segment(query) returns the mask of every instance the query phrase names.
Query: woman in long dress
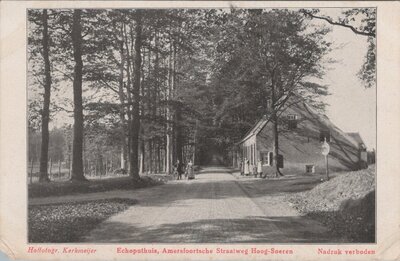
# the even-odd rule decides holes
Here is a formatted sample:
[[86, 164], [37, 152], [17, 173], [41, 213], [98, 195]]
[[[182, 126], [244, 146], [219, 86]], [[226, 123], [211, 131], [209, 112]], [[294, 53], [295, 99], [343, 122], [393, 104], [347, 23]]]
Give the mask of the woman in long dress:
[[244, 173], [247, 177], [249, 175], [250, 171], [249, 160], [245, 159], [244, 164]]
[[257, 172], [256, 176], [257, 178], [257, 173], [261, 179], [263, 173], [262, 172], [262, 161], [260, 158], [257, 163]]
[[192, 160], [191, 162], [191, 159], [187, 165], [187, 178], [190, 179], [194, 178], [194, 173]]

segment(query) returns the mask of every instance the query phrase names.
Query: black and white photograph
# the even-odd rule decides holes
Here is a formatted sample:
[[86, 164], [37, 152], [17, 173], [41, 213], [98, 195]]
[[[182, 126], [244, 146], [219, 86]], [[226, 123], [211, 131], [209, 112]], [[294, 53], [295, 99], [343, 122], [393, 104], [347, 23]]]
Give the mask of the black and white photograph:
[[183, 244], [203, 243], [218, 244], [246, 243], [261, 244], [305, 244], [376, 243], [376, 191], [377, 89], [376, 40], [377, 7], [295, 8], [238, 8], [233, 5], [228, 8], [42, 8], [26, 9], [27, 168], [27, 243], [160, 243]]

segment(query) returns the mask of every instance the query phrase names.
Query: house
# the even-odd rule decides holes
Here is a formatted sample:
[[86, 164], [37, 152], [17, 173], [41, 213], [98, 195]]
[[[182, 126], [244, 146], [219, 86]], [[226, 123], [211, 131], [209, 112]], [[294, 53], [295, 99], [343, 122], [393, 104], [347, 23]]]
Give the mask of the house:
[[[279, 123], [279, 150], [278, 163], [282, 169], [283, 174], [288, 173], [297, 173], [312, 172], [321, 173], [325, 172], [326, 167], [325, 158], [321, 153], [321, 146], [326, 139], [330, 146], [330, 152], [328, 156], [329, 170], [334, 171], [355, 170], [365, 166], [365, 162], [361, 158], [361, 152], [366, 150], [365, 145], [358, 133], [353, 133], [347, 134], [334, 125], [326, 116], [320, 113], [314, 108], [297, 97], [290, 100], [286, 103], [292, 104], [281, 113]], [[234, 156], [233, 162], [238, 164], [240, 158], [247, 158], [252, 166], [258, 163], [258, 159], [262, 159], [263, 172], [271, 172], [276, 170], [273, 167], [273, 140], [272, 129], [273, 125], [268, 116], [265, 116], [257, 122], [237, 144], [237, 152]]]
[[349, 136], [362, 148], [363, 148], [367, 149], [366, 148], [365, 144], [363, 140], [358, 132], [347, 132], [349, 133], [345, 133]]
[[367, 148], [361, 136], [358, 132], [348, 132], [347, 135], [351, 137], [356, 144], [358, 144], [359, 150], [359, 157], [362, 162], [368, 163], [368, 157]]

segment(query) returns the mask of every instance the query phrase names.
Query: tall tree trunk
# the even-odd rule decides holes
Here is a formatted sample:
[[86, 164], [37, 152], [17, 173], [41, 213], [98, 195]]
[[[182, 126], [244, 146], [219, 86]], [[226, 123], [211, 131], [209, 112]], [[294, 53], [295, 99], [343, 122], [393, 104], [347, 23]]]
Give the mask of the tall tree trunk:
[[84, 177], [83, 166], [83, 116], [82, 93], [82, 71], [83, 67], [82, 56], [82, 37], [81, 16], [82, 10], [78, 9], [75, 9], [73, 15], [72, 38], [73, 51], [75, 63], [74, 70], [73, 92], [74, 102], [74, 124], [72, 162], [72, 167], [71, 180], [77, 180], [82, 181], [87, 179]]
[[140, 140], [139, 143], [139, 173], [142, 174], [144, 173], [145, 169], [145, 150], [144, 146], [145, 142], [144, 140]]
[[157, 173], [159, 173], [163, 172], [162, 160], [161, 153], [161, 142], [158, 138], [157, 143], [157, 159], [156, 157], [157, 165]]
[[121, 105], [120, 110], [121, 132], [122, 136], [121, 137], [121, 169], [125, 170], [126, 168], [127, 154], [127, 137], [125, 127], [126, 127], [125, 112], [125, 107], [124, 102], [125, 104], [124, 91], [124, 64], [125, 60], [124, 51], [124, 47], [123, 40], [121, 40], [120, 43], [120, 54], [121, 58], [120, 67], [120, 72], [119, 87], [118, 92]]
[[40, 171], [39, 182], [46, 182], [50, 181], [48, 174], [48, 163], [47, 165], [48, 157], [49, 135], [49, 111], [51, 88], [50, 61], [49, 56], [49, 46], [48, 23], [48, 18], [47, 9], [43, 9], [42, 19], [43, 25], [43, 36], [42, 40], [43, 52], [43, 56], [45, 67], [44, 99], [43, 106], [41, 127], [42, 133], [40, 161]]
[[139, 97], [140, 91], [141, 69], [141, 57], [142, 35], [142, 23], [141, 10], [137, 10], [136, 15], [136, 23], [135, 30], [136, 36], [134, 50], [135, 50], [134, 65], [134, 80], [132, 93], [133, 93], [132, 119], [131, 132], [131, 139], [132, 137], [131, 145], [131, 149], [130, 162], [131, 166], [130, 171], [130, 176], [135, 179], [140, 179], [139, 172], [138, 159], [139, 145], [140, 117], [139, 103], [140, 103]]
[[150, 147], [149, 152], [149, 173], [154, 173], [154, 138], [152, 138], [149, 142], [149, 149]]
[[194, 133], [193, 142], [193, 154], [192, 156], [193, 164], [196, 165], [197, 157], [197, 148], [198, 136], [197, 138], [198, 130], [199, 121], [200, 120], [196, 119], [195, 129]]
[[[160, 79], [159, 74], [159, 61], [158, 40], [158, 32], [156, 28], [155, 31], [154, 45], [155, 49], [155, 55], [154, 72], [155, 82], [153, 90], [153, 98], [154, 103], [152, 108], [152, 112], [155, 117], [160, 116], [159, 106], [158, 102], [160, 99], [159, 83]], [[161, 163], [160, 150], [160, 139], [156, 136], [153, 141], [155, 157], [154, 158], [155, 162], [154, 163], [154, 172], [159, 173], [161, 172], [162, 168], [160, 167]]]
[[272, 87], [271, 104], [272, 108], [271, 110], [272, 116], [271, 114], [273, 126], [273, 144], [274, 156], [274, 160], [276, 171], [275, 175], [277, 176], [275, 177], [283, 176], [283, 175], [280, 171], [278, 163], [279, 149], [279, 135], [278, 124], [277, 109], [275, 105], [277, 101], [276, 96], [276, 88], [275, 83], [274, 76], [273, 74], [272, 81]]
[[132, 120], [132, 109], [131, 111], [132, 103], [132, 96], [131, 87], [132, 89], [131, 80], [131, 59], [130, 50], [128, 42], [128, 35], [126, 29], [126, 25], [124, 24], [122, 25], [123, 29], [123, 33], [126, 50], [127, 72], [127, 82], [126, 89], [128, 105], [126, 108], [126, 112], [128, 117], [127, 124], [128, 129], [127, 142], [127, 155], [129, 155], [128, 166], [128, 171], [130, 174], [132, 168], [131, 161], [131, 156], [132, 158], [131, 152], [132, 136], [131, 138]]
[[[148, 70], [147, 76], [147, 80], [148, 80], [146, 96], [147, 96], [147, 106], [146, 110], [147, 114], [150, 118], [149, 123], [153, 124], [152, 120], [153, 118], [152, 101], [153, 103], [155, 99], [153, 96], [152, 84], [150, 84], [151, 80], [151, 56], [152, 54], [150, 46], [148, 50], [147, 61], [147, 72]], [[152, 153], [152, 137], [146, 139], [145, 148], [146, 171], [148, 173], [152, 173], [152, 160], [153, 162]]]
[[[173, 130], [175, 135], [174, 136], [175, 140], [174, 145], [174, 155], [175, 160], [180, 160], [178, 161], [183, 162], [182, 159], [182, 148], [183, 144], [182, 140], [181, 115], [181, 110], [180, 106], [182, 106], [178, 103], [175, 103], [174, 110], [174, 126]], [[173, 45], [173, 53], [172, 74], [172, 87], [175, 100], [179, 99], [178, 93], [178, 87], [176, 74], [177, 60], [176, 55], [177, 57], [177, 48], [175, 42]]]
[[183, 157], [182, 148], [183, 144], [182, 139], [183, 139], [181, 121], [181, 109], [178, 105], [178, 107], [176, 107], [176, 126], [175, 131], [176, 129], [176, 159], [180, 161], [181, 162], [183, 162]]
[[168, 60], [168, 76], [167, 97], [167, 101], [168, 103], [166, 109], [166, 118], [167, 122], [166, 129], [167, 127], [166, 138], [166, 172], [169, 174], [173, 173], [172, 172], [173, 160], [173, 131], [172, 122], [173, 118], [172, 115], [172, 111], [170, 102], [172, 98], [172, 75], [171, 71], [172, 63], [172, 46], [170, 43], [170, 52]]

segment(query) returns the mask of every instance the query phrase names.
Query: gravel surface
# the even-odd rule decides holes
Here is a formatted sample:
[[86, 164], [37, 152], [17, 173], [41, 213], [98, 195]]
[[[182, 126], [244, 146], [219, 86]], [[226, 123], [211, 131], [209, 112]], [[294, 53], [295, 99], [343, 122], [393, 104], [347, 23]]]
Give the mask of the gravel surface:
[[[327, 233], [327, 228], [314, 220], [304, 217], [287, 203], [282, 195], [257, 193], [253, 193], [256, 187], [265, 184], [256, 179], [251, 180], [239, 180], [229, 173], [229, 169], [213, 167], [204, 169], [196, 175], [196, 180], [171, 181], [167, 184], [135, 192], [131, 196], [138, 199], [138, 204], [106, 220], [84, 238], [85, 242], [105, 242], [112, 243], [116, 242], [147, 243], [187, 243], [264, 242], [278, 243], [291, 242], [339, 242], [340, 238]], [[282, 188], [286, 181], [282, 181]]]

